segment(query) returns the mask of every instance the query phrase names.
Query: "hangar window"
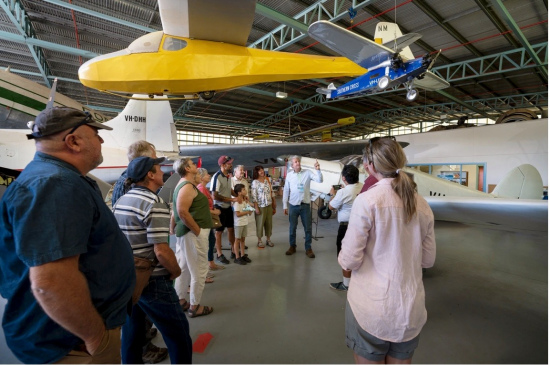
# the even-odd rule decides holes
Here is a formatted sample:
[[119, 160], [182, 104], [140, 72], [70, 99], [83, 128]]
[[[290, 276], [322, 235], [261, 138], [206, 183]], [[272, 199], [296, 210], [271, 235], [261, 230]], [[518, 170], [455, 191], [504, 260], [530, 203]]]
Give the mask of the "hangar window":
[[162, 41], [163, 31], [159, 31], [157, 32], [149, 33], [137, 39], [131, 43], [128, 47], [128, 49], [132, 54], [137, 53], [149, 53], [156, 52], [159, 50], [161, 39]]
[[183, 40], [177, 38], [171, 37], [166, 37], [163, 44], [163, 49], [167, 51], [177, 51], [182, 49], [186, 47], [187, 46], [187, 42]]

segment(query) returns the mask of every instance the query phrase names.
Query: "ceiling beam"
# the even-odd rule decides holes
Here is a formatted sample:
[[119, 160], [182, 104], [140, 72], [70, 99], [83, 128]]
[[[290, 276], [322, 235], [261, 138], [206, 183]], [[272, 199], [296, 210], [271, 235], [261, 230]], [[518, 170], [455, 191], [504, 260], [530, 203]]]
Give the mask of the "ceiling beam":
[[[305, 38], [310, 37], [307, 33], [307, 27], [316, 20], [327, 19], [333, 23], [345, 17], [349, 17], [348, 10], [349, 4], [349, 0], [335, 0], [332, 9], [328, 9], [326, 0], [319, 0], [291, 18], [265, 6], [260, 6], [263, 15], [272, 19], [283, 24], [265, 35], [249, 45], [249, 47], [271, 50], [281, 50]], [[366, 1], [353, 0], [353, 8], [357, 10], [375, 1], [376, 0], [364, 0]]]
[[504, 5], [501, 0], [491, 0], [494, 6], [503, 18], [519, 41], [527, 51], [532, 59], [536, 62], [537, 68], [542, 74], [546, 82], [548, 81], [548, 72], [547, 67], [544, 67], [543, 61], [541, 61], [529, 42], [512, 17]]
[[126, 26], [143, 31], [148, 33], [157, 31], [159, 30], [143, 26], [118, 18], [82, 7], [59, 0], [42, 0], [42, 1], [56, 5], [73, 10], [88, 15], [92, 16], [112, 22], [118, 24]]
[[[4, 11], [17, 30], [21, 37], [26, 38], [32, 38], [37, 37], [27, 14], [20, 2], [5, 0], [0, 0], [0, 6]], [[49, 68], [47, 64], [46, 59], [41, 48], [26, 42], [28, 48], [43, 79], [48, 87], [52, 85], [47, 77], [49, 74]]]
[[21, 35], [19, 35], [3, 31], [0, 31], [0, 39], [11, 41], [16, 43], [25, 44], [29, 46], [37, 46], [42, 48], [49, 49], [55, 51], [66, 53], [87, 58], [93, 58], [99, 55], [96, 53], [62, 45], [33, 38]]

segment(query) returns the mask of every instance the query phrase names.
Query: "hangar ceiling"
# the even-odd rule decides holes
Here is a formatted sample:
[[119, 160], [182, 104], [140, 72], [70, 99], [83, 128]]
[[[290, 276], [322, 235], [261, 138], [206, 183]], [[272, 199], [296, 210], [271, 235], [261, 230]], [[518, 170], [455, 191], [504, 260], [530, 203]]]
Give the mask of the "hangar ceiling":
[[[255, 17], [247, 45], [265, 49], [321, 55], [335, 55], [332, 51], [295, 29], [305, 29], [313, 21], [323, 18], [371, 39], [378, 21], [397, 22], [403, 33], [416, 32], [423, 37], [410, 47], [416, 57], [442, 50], [432, 71], [450, 82], [451, 87], [437, 91], [419, 90], [419, 97], [413, 102], [406, 101], [404, 87], [365, 96], [328, 102], [314, 91], [317, 87], [348, 82], [350, 78], [305, 80], [260, 84], [218, 93], [209, 102], [170, 100], [178, 130], [219, 133], [235, 137], [268, 134], [273, 137], [281, 137], [335, 123], [338, 119], [353, 116], [357, 123], [339, 129], [335, 139], [346, 139], [425, 121], [439, 121], [445, 117], [449, 119], [485, 117], [495, 119], [504, 112], [524, 107], [546, 117], [548, 104], [548, 0], [352, 0], [260, 0], [257, 4]], [[135, 39], [149, 32], [162, 30], [157, 0], [0, 0], [0, 67], [11, 67], [12, 72], [43, 84], [50, 84], [58, 77], [58, 92], [114, 117], [122, 109], [128, 100], [84, 87], [78, 80], [78, 67], [94, 55], [117, 51], [127, 47]], [[277, 99], [274, 94], [281, 90], [288, 94], [287, 99]], [[349, 11], [351, 7], [358, 13], [352, 19]]]

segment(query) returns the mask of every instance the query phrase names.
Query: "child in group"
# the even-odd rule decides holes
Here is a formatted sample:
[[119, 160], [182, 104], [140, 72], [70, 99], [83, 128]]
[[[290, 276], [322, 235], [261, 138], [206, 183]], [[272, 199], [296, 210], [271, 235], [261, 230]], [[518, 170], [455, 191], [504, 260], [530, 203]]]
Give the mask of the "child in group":
[[238, 199], [237, 201], [232, 203], [233, 206], [234, 216], [235, 240], [233, 250], [235, 256], [234, 263], [242, 265], [246, 265], [246, 263], [251, 263], [251, 261], [245, 253], [245, 240], [247, 233], [248, 215], [250, 215], [254, 212], [254, 208], [251, 207], [246, 200], [247, 196], [247, 192], [245, 186], [242, 184], [236, 184], [233, 189]]

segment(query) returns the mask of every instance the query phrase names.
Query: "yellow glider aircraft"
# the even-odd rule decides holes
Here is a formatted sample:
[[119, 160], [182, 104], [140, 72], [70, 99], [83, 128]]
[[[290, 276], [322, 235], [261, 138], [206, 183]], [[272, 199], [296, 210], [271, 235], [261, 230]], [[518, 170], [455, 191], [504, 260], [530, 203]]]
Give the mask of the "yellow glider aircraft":
[[79, 77], [83, 85], [102, 91], [126, 94], [138, 93], [151, 95], [191, 95], [209, 99], [217, 92], [259, 83], [291, 80], [363, 75], [366, 70], [344, 57], [329, 57], [253, 49], [245, 46], [253, 22], [256, 0], [229, 1], [225, 0], [159, 0], [159, 9], [164, 31], [155, 32], [140, 37], [123, 50], [96, 57], [83, 64], [79, 70]]

